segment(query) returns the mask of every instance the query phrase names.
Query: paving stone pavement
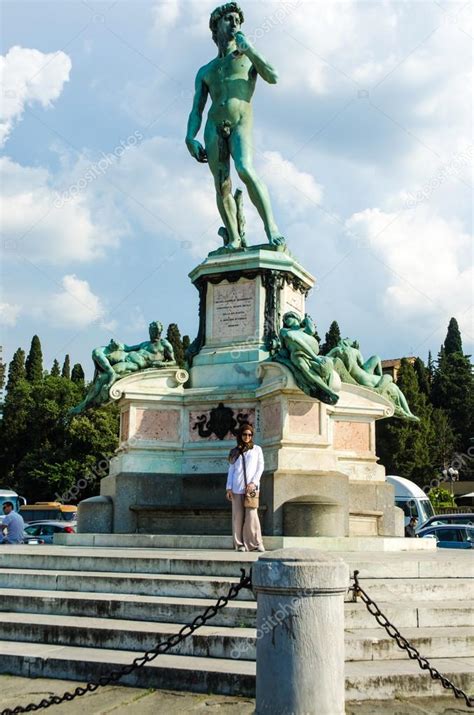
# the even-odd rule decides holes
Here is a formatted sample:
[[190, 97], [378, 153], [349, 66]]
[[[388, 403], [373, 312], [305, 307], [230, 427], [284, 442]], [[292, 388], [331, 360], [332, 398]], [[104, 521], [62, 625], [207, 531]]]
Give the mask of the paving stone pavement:
[[[182, 715], [186, 713], [215, 713], [219, 715], [251, 715], [254, 711], [255, 700], [251, 699], [226, 696], [140, 689], [117, 686], [108, 686], [64, 705], [53, 706], [46, 711], [52, 715], [105, 715], [126, 715], [130, 713], [140, 715]], [[421, 698], [401, 699], [393, 701], [370, 701], [346, 703], [346, 715], [418, 715], [455, 715], [474, 712], [450, 696], [439, 698]], [[4, 709], [39, 701], [45, 697], [74, 690], [79, 683], [69, 681], [48, 679], [30, 679], [7, 675], [0, 675], [0, 709]]]

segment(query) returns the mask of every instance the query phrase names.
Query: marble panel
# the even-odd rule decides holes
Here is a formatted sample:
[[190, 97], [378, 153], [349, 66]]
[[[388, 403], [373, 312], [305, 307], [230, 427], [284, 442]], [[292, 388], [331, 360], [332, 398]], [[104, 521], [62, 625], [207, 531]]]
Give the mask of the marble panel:
[[365, 452], [370, 451], [370, 423], [362, 422], [334, 420], [334, 434], [333, 445], [335, 450], [341, 450], [359, 452]]
[[309, 435], [310, 434], [320, 434], [320, 404], [314, 401], [310, 402], [295, 400], [289, 400], [288, 406], [289, 416], [289, 429], [291, 434]]
[[264, 439], [281, 435], [282, 429], [282, 411], [280, 402], [268, 402], [263, 404], [261, 409], [262, 419], [262, 431]]
[[135, 437], [139, 440], [150, 440], [164, 442], [176, 442], [180, 441], [180, 410], [161, 410], [136, 408], [136, 424]]
[[130, 419], [130, 410], [126, 410], [122, 411], [121, 415], [120, 432], [120, 441], [122, 442], [127, 441], [129, 437]]

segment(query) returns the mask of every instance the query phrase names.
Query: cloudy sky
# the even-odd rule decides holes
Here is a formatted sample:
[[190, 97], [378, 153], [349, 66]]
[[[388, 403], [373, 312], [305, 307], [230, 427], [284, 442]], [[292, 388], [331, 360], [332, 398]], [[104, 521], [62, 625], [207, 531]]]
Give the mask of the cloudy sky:
[[[194, 337], [197, 330], [197, 293], [186, 274], [221, 242], [210, 171], [190, 158], [183, 141], [196, 70], [216, 55], [208, 28], [208, 17], [215, 4], [206, 0], [132, 1], [59, 0], [55, 2], [7, 0], [3, 4], [2, 71], [3, 116], [0, 131], [3, 195], [1, 337], [6, 360], [19, 345], [27, 348], [34, 332], [42, 338], [46, 367], [67, 352], [90, 372], [90, 350], [114, 337], [130, 343], [146, 338], [148, 321], [178, 322], [182, 332]], [[281, 0], [246, 0], [244, 31], [280, 71], [277, 86], [259, 80], [255, 97], [255, 164], [270, 189], [277, 219], [293, 253], [318, 279], [307, 305], [322, 335], [335, 318], [345, 335], [359, 338], [365, 356], [376, 352], [386, 358], [437, 351], [451, 315], [458, 317], [467, 351], [474, 349], [472, 324], [471, 163], [473, 155], [471, 112], [472, 17], [469, 3], [425, 0]], [[258, 218], [246, 199], [249, 243], [265, 240]]]

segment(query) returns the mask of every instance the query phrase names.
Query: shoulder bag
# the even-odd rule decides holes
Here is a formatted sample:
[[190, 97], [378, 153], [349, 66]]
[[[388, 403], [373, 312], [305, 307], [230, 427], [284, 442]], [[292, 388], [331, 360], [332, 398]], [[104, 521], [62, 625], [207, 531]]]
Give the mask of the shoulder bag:
[[246, 490], [244, 498], [244, 507], [246, 508], [257, 509], [259, 505], [259, 495], [257, 490], [252, 490], [251, 492], [247, 492], [247, 486], [248, 486], [246, 470], [246, 463], [244, 455], [245, 454], [243, 451], [241, 455], [243, 463], [244, 481]]

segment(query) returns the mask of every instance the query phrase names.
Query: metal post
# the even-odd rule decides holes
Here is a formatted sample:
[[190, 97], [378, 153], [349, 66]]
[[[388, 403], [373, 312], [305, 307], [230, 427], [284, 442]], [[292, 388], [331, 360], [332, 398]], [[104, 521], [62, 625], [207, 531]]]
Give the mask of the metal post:
[[344, 596], [349, 584], [349, 568], [339, 557], [311, 549], [279, 549], [261, 556], [252, 568], [252, 585], [257, 598], [257, 654], [256, 715], [269, 713], [281, 715], [344, 715]]

